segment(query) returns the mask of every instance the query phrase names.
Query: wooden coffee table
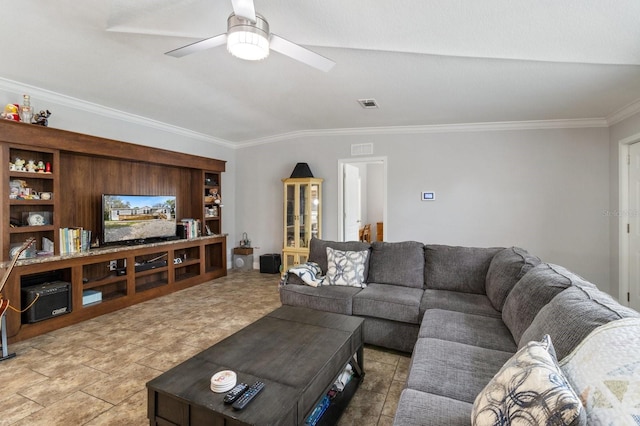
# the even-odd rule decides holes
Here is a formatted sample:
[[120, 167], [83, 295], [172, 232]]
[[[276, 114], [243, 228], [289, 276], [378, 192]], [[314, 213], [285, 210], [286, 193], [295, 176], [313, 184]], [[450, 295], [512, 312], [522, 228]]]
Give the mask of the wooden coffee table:
[[[305, 419], [330, 388], [347, 364], [351, 363], [355, 373], [345, 390], [336, 397], [321, 420], [321, 424], [334, 424], [352, 397], [364, 376], [363, 341], [363, 319], [355, 317], [297, 307], [282, 306], [264, 317], [147, 383], [148, 393], [148, 415], [151, 425], [291, 425], [304, 424]], [[210, 391], [210, 377], [220, 370], [231, 370], [237, 373], [238, 381], [251, 385], [260, 380], [267, 386], [240, 412], [223, 403], [224, 395]]]

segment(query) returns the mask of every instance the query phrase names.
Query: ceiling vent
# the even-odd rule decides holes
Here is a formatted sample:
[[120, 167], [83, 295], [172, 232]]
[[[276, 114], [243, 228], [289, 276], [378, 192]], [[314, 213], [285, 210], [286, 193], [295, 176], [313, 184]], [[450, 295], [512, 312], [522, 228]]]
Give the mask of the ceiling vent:
[[377, 100], [373, 99], [359, 99], [358, 102], [363, 108], [368, 109], [378, 108]]
[[351, 147], [351, 154], [352, 156], [363, 155], [372, 155], [373, 153], [373, 144], [371, 143], [365, 143], [361, 144], [352, 144]]

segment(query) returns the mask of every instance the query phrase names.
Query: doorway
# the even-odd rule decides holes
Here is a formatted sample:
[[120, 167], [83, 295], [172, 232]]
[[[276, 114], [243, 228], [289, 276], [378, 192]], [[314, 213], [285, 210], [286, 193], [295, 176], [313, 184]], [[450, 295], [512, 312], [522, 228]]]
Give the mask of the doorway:
[[388, 241], [387, 210], [387, 157], [371, 157], [367, 158], [338, 160], [338, 241], [357, 241], [360, 237], [360, 229], [370, 224], [371, 241]]
[[619, 211], [614, 212], [618, 220], [619, 236], [619, 286], [618, 293], [620, 302], [637, 310], [640, 309], [640, 134], [621, 141], [619, 145]]

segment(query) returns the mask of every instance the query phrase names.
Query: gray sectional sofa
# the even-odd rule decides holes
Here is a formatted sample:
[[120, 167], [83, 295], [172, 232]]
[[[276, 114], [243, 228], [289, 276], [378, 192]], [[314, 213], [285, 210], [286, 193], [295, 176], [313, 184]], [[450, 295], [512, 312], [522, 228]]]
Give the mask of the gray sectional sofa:
[[366, 285], [323, 285], [316, 287], [306, 285], [296, 276], [286, 275], [280, 287], [281, 303], [363, 317], [366, 343], [411, 353], [411, 363], [407, 381], [399, 402], [394, 425], [469, 425], [475, 398], [510, 358], [530, 341], [540, 341], [545, 334], [551, 337], [558, 361], [566, 356], [595, 328], [614, 320], [640, 316], [636, 311], [622, 306], [590, 283], [560, 266], [546, 263], [521, 248], [482, 248], [429, 245], [414, 241], [398, 242], [336, 242], [314, 239], [310, 243], [309, 261], [317, 263], [322, 271], [327, 271], [327, 247], [343, 251], [369, 251], [364, 273]]

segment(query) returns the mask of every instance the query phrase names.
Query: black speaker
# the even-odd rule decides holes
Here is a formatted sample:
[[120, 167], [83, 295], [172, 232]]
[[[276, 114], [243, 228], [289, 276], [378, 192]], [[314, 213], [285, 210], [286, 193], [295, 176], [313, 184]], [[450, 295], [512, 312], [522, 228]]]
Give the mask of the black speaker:
[[260, 256], [260, 273], [270, 273], [274, 274], [280, 272], [281, 258], [280, 254], [266, 254]]
[[39, 293], [39, 298], [29, 309], [24, 312], [22, 321], [28, 323], [33, 323], [71, 312], [72, 308], [71, 299], [71, 287], [70, 283], [61, 281], [55, 281], [22, 288], [21, 292], [22, 298], [22, 309], [24, 309], [32, 303]]

